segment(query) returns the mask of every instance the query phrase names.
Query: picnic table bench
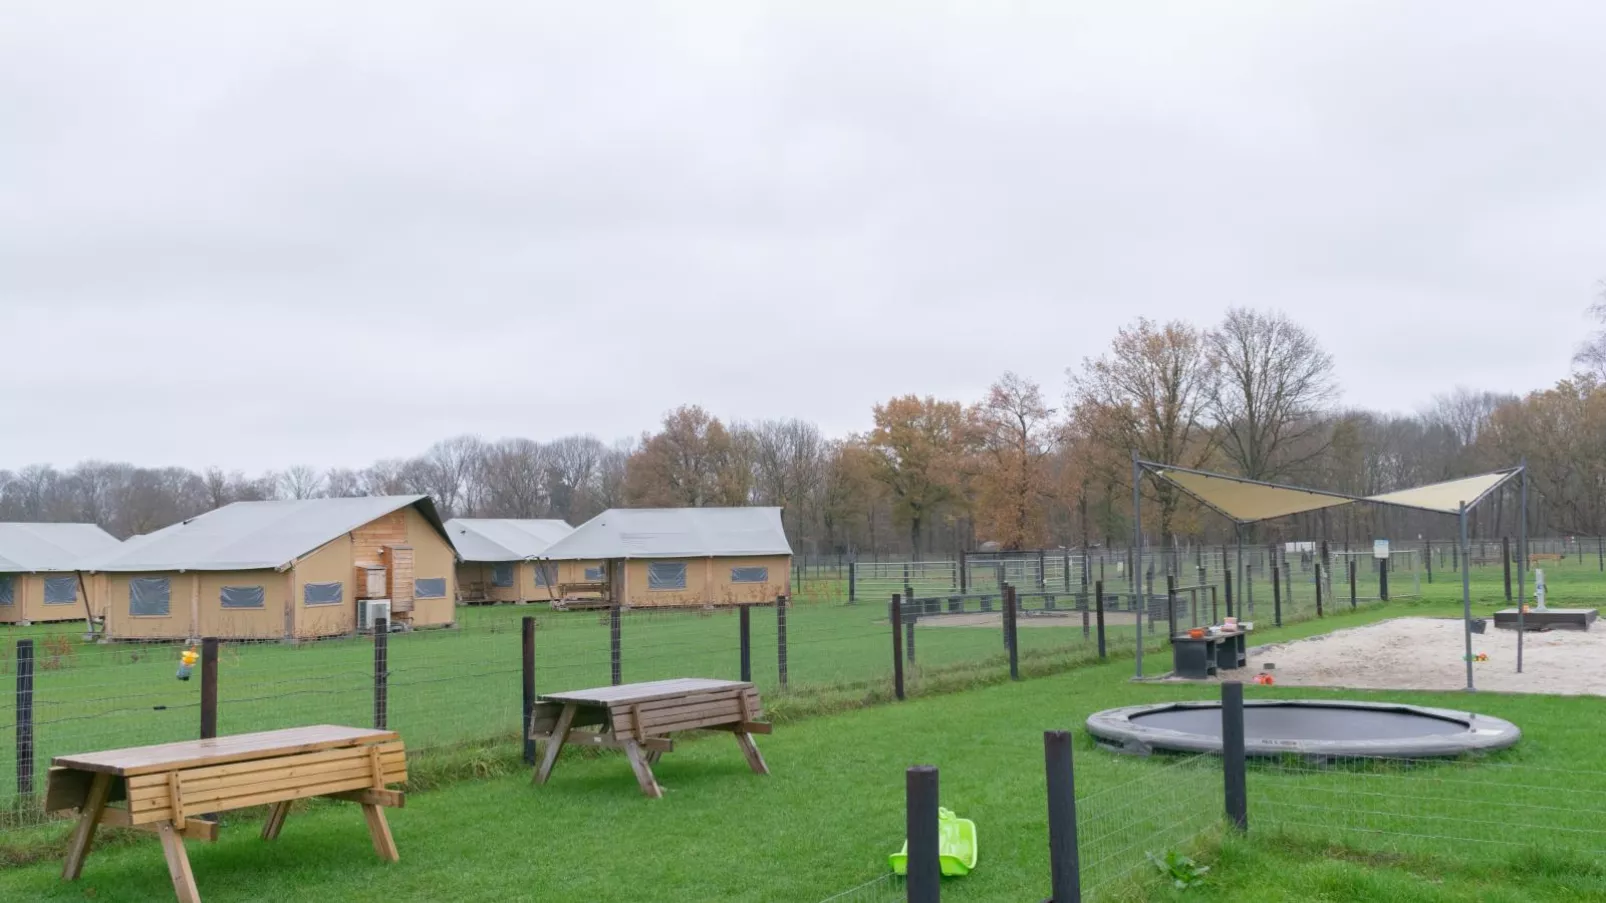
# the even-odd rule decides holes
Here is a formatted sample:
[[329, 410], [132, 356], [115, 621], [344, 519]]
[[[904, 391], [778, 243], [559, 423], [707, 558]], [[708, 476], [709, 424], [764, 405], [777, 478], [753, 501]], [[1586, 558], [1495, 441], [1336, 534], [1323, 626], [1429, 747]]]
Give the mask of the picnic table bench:
[[[655, 798], [663, 796], [650, 767], [664, 753], [674, 749], [669, 733], [690, 730], [719, 730], [732, 732], [752, 772], [767, 775], [769, 771], [751, 735], [771, 733], [771, 724], [760, 721], [762, 710], [759, 694], [751, 682], [693, 678], [680, 678], [542, 695], [534, 706], [530, 720], [529, 739], [546, 742], [544, 756], [533, 774], [532, 783], [545, 784], [564, 744], [573, 744], [624, 750], [644, 795]], [[576, 731], [574, 728], [595, 726], [596, 731]]]
[[400, 858], [381, 807], [402, 807], [405, 795], [386, 786], [406, 781], [405, 748], [398, 734], [391, 731], [321, 725], [55, 757], [48, 778], [46, 811], [77, 810], [79, 816], [62, 873], [64, 881], [78, 879], [99, 824], [150, 830], [159, 835], [178, 901], [199, 903], [199, 897], [183, 840], [216, 841], [218, 823], [202, 815], [269, 804], [273, 805], [261, 835], [265, 841], [277, 838], [293, 800], [320, 796], [357, 802], [362, 807], [376, 852], [387, 862]]
[[1174, 676], [1181, 678], [1200, 679], [1215, 675], [1221, 670], [1234, 670], [1247, 665], [1246, 629], [1227, 630], [1223, 629], [1214, 635], [1207, 633], [1202, 637], [1196, 638], [1184, 633], [1173, 636], [1172, 640]]

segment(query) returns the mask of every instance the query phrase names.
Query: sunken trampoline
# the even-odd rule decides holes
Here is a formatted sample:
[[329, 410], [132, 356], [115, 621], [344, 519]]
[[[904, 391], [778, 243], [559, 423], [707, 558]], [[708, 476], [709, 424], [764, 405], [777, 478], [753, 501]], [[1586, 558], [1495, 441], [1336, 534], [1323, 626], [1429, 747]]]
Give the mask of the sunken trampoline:
[[[1521, 730], [1506, 720], [1466, 712], [1401, 704], [1310, 700], [1265, 700], [1244, 702], [1245, 753], [1252, 756], [1299, 755], [1313, 757], [1439, 757], [1506, 748], [1520, 740]], [[1222, 748], [1220, 702], [1185, 702], [1132, 706], [1101, 711], [1087, 718], [1087, 729], [1106, 749], [1145, 756], [1155, 750], [1187, 752], [1220, 752]]]

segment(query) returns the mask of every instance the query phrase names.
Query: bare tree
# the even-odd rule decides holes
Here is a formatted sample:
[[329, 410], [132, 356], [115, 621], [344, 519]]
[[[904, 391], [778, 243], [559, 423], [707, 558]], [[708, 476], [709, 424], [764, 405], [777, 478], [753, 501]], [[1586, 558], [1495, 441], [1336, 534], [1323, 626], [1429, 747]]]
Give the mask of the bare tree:
[[783, 522], [790, 527], [790, 534], [794, 544], [802, 542], [812, 503], [823, 484], [826, 466], [826, 441], [816, 425], [798, 419], [761, 421], [738, 430], [746, 435], [751, 454], [755, 483], [755, 500], [763, 504], [776, 505], [783, 507]]
[[297, 500], [317, 498], [323, 495], [324, 481], [323, 476], [313, 467], [305, 465], [296, 465], [288, 468], [279, 474], [278, 483], [280, 493], [283, 498]]
[[548, 447], [529, 439], [510, 438], [501, 440], [485, 448], [479, 478], [481, 492], [476, 514], [494, 517], [534, 518], [548, 514], [546, 478], [551, 456]]
[[359, 472], [358, 476], [362, 489], [362, 496], [387, 496], [408, 494], [414, 490], [405, 475], [408, 462], [398, 459], [382, 459]]
[[[1606, 328], [1596, 329], [1589, 339], [1580, 345], [1573, 359], [1573, 363], [1600, 381], [1606, 381]], [[1606, 327], [1606, 282], [1602, 282], [1598, 299], [1589, 307], [1589, 314], [1592, 319]]]
[[1317, 459], [1330, 446], [1330, 421], [1322, 415], [1337, 398], [1332, 357], [1322, 349], [1315, 336], [1280, 312], [1266, 313], [1241, 308], [1230, 310], [1221, 324], [1206, 336], [1211, 360], [1220, 373], [1210, 399], [1210, 408], [1218, 426], [1222, 450], [1244, 477], [1260, 480], [1273, 480]]
[[324, 493], [327, 497], [338, 498], [360, 497], [365, 495], [362, 477], [357, 471], [347, 468], [331, 468], [324, 474]]
[[435, 443], [421, 458], [410, 460], [403, 468], [402, 479], [412, 491], [430, 496], [444, 517], [474, 516], [479, 494], [477, 480], [483, 463], [486, 443], [477, 436], [461, 435]]
[[549, 458], [547, 486], [552, 514], [576, 524], [602, 509], [592, 510], [600, 468], [607, 449], [600, 440], [590, 435], [563, 436], [549, 444]]

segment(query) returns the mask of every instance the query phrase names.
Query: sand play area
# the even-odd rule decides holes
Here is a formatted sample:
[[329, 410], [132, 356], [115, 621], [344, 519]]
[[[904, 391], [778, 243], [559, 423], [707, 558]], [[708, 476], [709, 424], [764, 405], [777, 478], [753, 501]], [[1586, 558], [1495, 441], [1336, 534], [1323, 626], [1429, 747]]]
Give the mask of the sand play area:
[[[1460, 619], [1406, 617], [1290, 642], [1249, 648], [1247, 668], [1225, 673], [1224, 678], [1249, 681], [1270, 661], [1276, 666], [1272, 672], [1277, 685], [1377, 689], [1463, 690], [1466, 686], [1463, 623]], [[1473, 653], [1485, 653], [1489, 660], [1473, 664], [1477, 690], [1568, 695], [1606, 695], [1606, 620], [1587, 631], [1561, 630], [1524, 633], [1524, 672], [1515, 673], [1518, 632], [1495, 629], [1491, 620], [1484, 634], [1473, 634]]]

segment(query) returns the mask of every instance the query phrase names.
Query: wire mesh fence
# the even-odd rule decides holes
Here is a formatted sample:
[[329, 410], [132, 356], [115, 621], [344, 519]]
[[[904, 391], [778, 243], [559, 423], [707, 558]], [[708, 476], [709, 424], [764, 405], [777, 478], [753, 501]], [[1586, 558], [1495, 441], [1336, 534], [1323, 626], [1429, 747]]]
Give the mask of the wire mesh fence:
[[819, 903], [903, 903], [906, 899], [904, 881], [889, 872], [846, 890], [840, 891], [822, 899]]
[[1077, 799], [1077, 838], [1084, 900], [1118, 899], [1155, 871], [1154, 859], [1163, 860], [1167, 853], [1191, 853], [1203, 839], [1220, 829], [1222, 817], [1221, 760], [1216, 755], [1198, 754], [1166, 760], [1128, 780], [1103, 787]]

